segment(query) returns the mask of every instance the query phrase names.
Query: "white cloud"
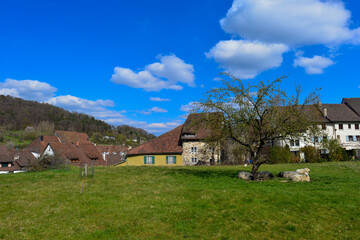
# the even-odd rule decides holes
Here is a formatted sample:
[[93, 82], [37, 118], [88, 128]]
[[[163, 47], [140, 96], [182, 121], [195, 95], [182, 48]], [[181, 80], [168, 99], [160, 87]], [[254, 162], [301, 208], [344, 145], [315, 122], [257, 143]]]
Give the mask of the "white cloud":
[[149, 115], [154, 112], [157, 113], [164, 113], [169, 112], [165, 109], [164, 109], [157, 107], [153, 107], [153, 108], [145, 110], [140, 111], [139, 113], [146, 115]]
[[174, 55], [169, 55], [167, 56], [159, 56], [160, 62], [154, 63], [146, 66], [145, 69], [152, 73], [154, 75], [158, 77], [167, 79], [171, 82], [178, 82], [187, 84], [189, 86], [195, 86], [194, 79], [194, 69], [192, 64], [186, 64], [183, 60], [179, 58]]
[[98, 99], [100, 100], [96, 100], [96, 101], [99, 105], [107, 107], [111, 107], [115, 106], [115, 103], [111, 100], [106, 100]]
[[114, 73], [112, 76], [111, 81], [117, 84], [121, 84], [126, 85], [133, 88], [140, 88], [146, 91], [159, 91], [163, 89], [182, 90], [183, 88], [179, 83], [187, 84], [189, 86], [195, 86], [194, 79], [194, 70], [193, 65], [187, 64], [181, 59], [172, 54], [167, 56], [160, 56], [160, 62], [155, 63], [145, 66], [145, 70], [141, 71], [137, 73], [132, 70], [127, 68], [117, 67], [114, 68]]
[[281, 43], [294, 46], [311, 45], [315, 44], [336, 45], [344, 43], [353, 43], [355, 44], [360, 42], [360, 28], [354, 29], [349, 28], [351, 13], [344, 6], [343, 2], [336, 0], [329, 1], [319, 0], [234, 0], [234, 1], [225, 18], [220, 20], [221, 26], [225, 32], [229, 33], [236, 34], [242, 38], [253, 41], [258, 41], [270, 43]]
[[189, 103], [185, 105], [181, 105], [180, 110], [184, 112], [189, 112], [187, 113], [191, 112], [195, 107], [196, 109], [197, 103], [198, 102], [189, 102]]
[[304, 57], [300, 56], [298, 56], [298, 58], [294, 60], [294, 67], [299, 67], [297, 66], [304, 67], [307, 74], [322, 74], [324, 71], [324, 69], [334, 64], [334, 62], [329, 58], [327, 58], [325, 57], [316, 55], [311, 58]]
[[150, 97], [150, 101], [162, 102], [163, 101], [170, 101], [170, 99], [166, 98], [154, 97]]
[[16, 97], [22, 98], [28, 100], [40, 101], [44, 101], [52, 97], [57, 90], [56, 88], [47, 83], [34, 80], [16, 80], [7, 78], [2, 84], [0, 81], [0, 93], [6, 95], [10, 95]]
[[238, 77], [245, 79], [251, 79], [263, 71], [280, 66], [283, 60], [282, 55], [283, 53], [288, 51], [289, 49], [285, 44], [267, 44], [259, 42], [252, 42], [244, 40], [230, 40], [228, 41], [221, 41], [214, 46], [206, 55], [208, 58], [212, 58], [226, 71]]

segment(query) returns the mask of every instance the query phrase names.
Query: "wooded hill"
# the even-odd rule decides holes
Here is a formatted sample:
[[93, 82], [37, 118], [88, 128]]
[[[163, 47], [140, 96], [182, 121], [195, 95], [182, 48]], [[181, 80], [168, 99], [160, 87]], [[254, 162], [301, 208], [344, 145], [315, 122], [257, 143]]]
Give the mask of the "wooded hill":
[[41, 103], [34, 101], [29, 101], [9, 96], [0, 95], [0, 128], [7, 131], [23, 130], [30, 125], [36, 129], [40, 129], [41, 134], [53, 134], [53, 130], [74, 131], [86, 133], [91, 137], [95, 134], [98, 136], [116, 135], [121, 134], [122, 138], [133, 139], [141, 139], [148, 140], [154, 138], [155, 136], [146, 132], [145, 130], [128, 126], [119, 126], [115, 127], [93, 117], [89, 115], [75, 112], [71, 112], [55, 106], [45, 103]]

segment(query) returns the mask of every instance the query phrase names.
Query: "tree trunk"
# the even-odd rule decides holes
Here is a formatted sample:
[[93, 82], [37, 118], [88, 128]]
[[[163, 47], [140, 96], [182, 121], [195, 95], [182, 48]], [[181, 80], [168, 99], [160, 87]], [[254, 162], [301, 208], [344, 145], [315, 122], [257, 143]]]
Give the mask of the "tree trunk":
[[258, 170], [261, 164], [259, 164], [259, 163], [254, 161], [253, 164], [252, 171], [251, 172], [254, 176], [255, 174]]

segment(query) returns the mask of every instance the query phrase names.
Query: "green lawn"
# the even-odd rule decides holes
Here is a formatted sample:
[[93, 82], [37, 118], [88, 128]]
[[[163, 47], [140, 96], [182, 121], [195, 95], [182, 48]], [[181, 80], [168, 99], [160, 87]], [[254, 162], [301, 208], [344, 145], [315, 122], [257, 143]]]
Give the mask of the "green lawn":
[[77, 167], [62, 171], [47, 171], [35, 173], [27, 173], [0, 175], [0, 239], [181, 239], [360, 239], [360, 162], [345, 162], [338, 163], [263, 165], [260, 170], [268, 170], [276, 174], [281, 171], [307, 167], [311, 169], [310, 175], [313, 182], [298, 183], [294, 182], [282, 182], [278, 179], [261, 182], [247, 182], [237, 179], [236, 175], [239, 170], [250, 170], [250, 167], [234, 166], [190, 167], [95, 167], [95, 176], [84, 181], [84, 193], [80, 194], [81, 180]]

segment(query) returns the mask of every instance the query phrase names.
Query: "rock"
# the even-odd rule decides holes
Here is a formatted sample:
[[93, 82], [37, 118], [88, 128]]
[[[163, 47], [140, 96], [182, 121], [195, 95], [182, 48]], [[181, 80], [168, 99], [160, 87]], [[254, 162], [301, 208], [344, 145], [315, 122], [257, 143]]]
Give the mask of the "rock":
[[291, 178], [292, 181], [301, 182], [301, 181], [305, 181], [309, 182], [310, 180], [310, 178], [308, 174], [298, 174], [300, 173], [293, 175]]
[[300, 174], [308, 174], [310, 171], [310, 169], [306, 168], [302, 169], [297, 169], [296, 172]]
[[243, 172], [240, 172], [237, 174], [237, 178], [245, 180], [254, 180], [254, 177], [251, 173], [242, 171]]
[[278, 176], [284, 178], [291, 178], [293, 175], [300, 174], [294, 171], [282, 171], [284, 172], [280, 172]]
[[269, 179], [274, 177], [272, 173], [267, 171], [259, 171], [261, 172], [256, 172], [254, 176], [255, 179], [260, 180], [264, 180]]

